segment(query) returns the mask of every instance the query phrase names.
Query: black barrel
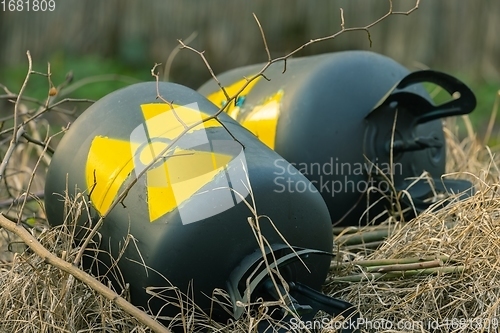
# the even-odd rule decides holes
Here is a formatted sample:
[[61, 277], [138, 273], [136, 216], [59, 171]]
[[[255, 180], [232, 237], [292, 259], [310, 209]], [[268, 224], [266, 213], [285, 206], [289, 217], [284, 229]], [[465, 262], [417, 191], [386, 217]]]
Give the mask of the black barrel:
[[[106, 216], [100, 232], [100, 249], [111, 254], [114, 259], [120, 258], [118, 265], [124, 280], [130, 284], [131, 299], [133, 303], [161, 316], [179, 316], [179, 309], [171, 305], [163, 308], [165, 302], [148, 294], [146, 288], [166, 299], [175, 300], [177, 291], [191, 295], [198, 306], [216, 320], [226, 321], [231, 315], [209, 300], [216, 288], [228, 290], [233, 308], [229, 311], [236, 319], [243, 311], [236, 301], [248, 302], [246, 282], [251, 281], [252, 302], [257, 296], [268, 297], [272, 295], [262, 258], [267, 258], [269, 265], [279, 270], [287, 282], [296, 287], [297, 295], [302, 295], [303, 286], [319, 290], [329, 270], [333, 245], [332, 228], [327, 208], [322, 198], [307, 179], [225, 113], [219, 116], [220, 121], [208, 118], [217, 112], [217, 107], [197, 92], [174, 83], [159, 83], [159, 91], [166, 100], [173, 101], [171, 106], [157, 99], [156, 82], [133, 85], [109, 94], [88, 108], [71, 126], [62, 139], [52, 159], [46, 179], [45, 201], [48, 220], [54, 225], [62, 224], [65, 218], [62, 198], [68, 188], [71, 195], [80, 192], [87, 196], [91, 207], [90, 220], [85, 212], [79, 222], [81, 226], [91, 227], [101, 216]], [[305, 185], [304, 192], [284, 192], [274, 181], [277, 161], [286, 168], [284, 176]], [[98, 255], [104, 264], [111, 265], [108, 255]], [[124, 249], [128, 235], [133, 235]], [[256, 223], [255, 215], [263, 215]], [[86, 266], [93, 264], [87, 259]], [[100, 267], [100, 273], [107, 272]]]
[[[327, 203], [333, 224], [343, 226], [364, 224], [370, 221], [382, 221], [387, 215], [378, 216], [383, 210], [398, 211], [394, 198], [400, 198], [404, 208], [412, 207], [411, 212], [418, 212], [428, 207], [436, 193], [447, 194], [467, 191], [472, 192], [470, 182], [442, 178], [446, 162], [446, 147], [441, 118], [472, 112], [476, 103], [473, 93], [461, 82], [449, 75], [430, 70], [411, 73], [404, 67], [388, 57], [365, 51], [347, 51], [293, 59], [272, 64], [263, 75], [250, 82], [231, 105], [227, 105], [226, 96], [212, 79], [197, 90], [207, 97], [219, 107], [225, 107], [225, 111], [296, 168], [314, 184]], [[216, 76], [231, 96], [238, 93], [251, 77], [259, 73], [264, 63], [235, 69]], [[426, 82], [434, 83], [452, 95], [451, 101], [436, 106], [422, 85]], [[285, 175], [288, 163], [275, 161], [278, 170], [277, 183], [289, 192], [301, 191], [301, 186]], [[431, 176], [415, 181], [425, 171]]]

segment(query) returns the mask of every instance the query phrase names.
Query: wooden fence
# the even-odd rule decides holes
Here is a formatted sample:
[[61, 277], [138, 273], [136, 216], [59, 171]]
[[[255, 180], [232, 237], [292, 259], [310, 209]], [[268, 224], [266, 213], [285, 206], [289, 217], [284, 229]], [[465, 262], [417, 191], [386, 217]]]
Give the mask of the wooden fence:
[[[49, 59], [55, 52], [73, 55], [95, 53], [108, 57], [118, 57], [131, 65], [151, 66], [156, 62], [164, 62], [177, 44], [177, 38], [184, 39], [196, 31], [198, 36], [191, 45], [206, 51], [207, 56], [216, 71], [266, 60], [261, 37], [251, 12], [258, 16], [266, 33], [272, 54], [277, 56], [291, 50], [310, 39], [331, 34], [340, 29], [340, 8], [344, 9], [346, 27], [368, 24], [388, 11], [389, 2], [380, 0], [149, 0], [56, 0], [56, 11], [49, 13], [31, 12], [13, 13], [0, 11], [0, 67], [25, 62], [25, 53], [28, 48], [35, 59]], [[314, 45], [304, 50], [301, 55], [348, 49], [368, 49], [388, 55], [412, 68], [426, 66], [486, 78], [500, 79], [500, 0], [421, 0], [419, 9], [410, 15], [389, 17], [370, 31], [373, 44], [371, 49], [365, 32], [347, 33], [334, 40]], [[180, 83], [196, 85], [207, 79], [208, 73], [196, 55], [184, 52], [174, 60], [174, 73]], [[395, 10], [409, 10], [414, 4], [414, 0], [394, 0]]]

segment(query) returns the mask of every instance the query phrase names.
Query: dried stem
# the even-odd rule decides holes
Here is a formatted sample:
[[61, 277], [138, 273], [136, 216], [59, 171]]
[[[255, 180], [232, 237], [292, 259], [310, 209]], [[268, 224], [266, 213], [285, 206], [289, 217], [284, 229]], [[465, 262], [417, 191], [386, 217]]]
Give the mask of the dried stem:
[[[21, 202], [21, 200], [25, 200], [22, 198], [25, 196], [25, 192], [23, 195], [17, 198], [12, 198], [1, 201], [0, 202], [0, 208], [10, 207], [17, 204]], [[44, 198], [44, 192], [42, 191], [41, 191], [33, 193], [31, 197], [30, 195], [27, 199], [28, 201], [42, 199]]]
[[377, 266], [370, 266], [366, 268], [366, 272], [374, 272], [381, 273], [399, 271], [405, 271], [422, 269], [440, 267], [444, 264], [440, 259], [436, 259], [436, 260], [421, 262], [401, 264], [397, 264]]
[[47, 141], [47, 143], [44, 148], [37, 161], [30, 176], [27, 187], [25, 192], [24, 199], [21, 205], [20, 212], [21, 212], [18, 217], [17, 223], [19, 226], [22, 220], [22, 213], [26, 204], [28, 197], [28, 193], [30, 193], [31, 187], [36, 174], [36, 172], [40, 163], [48, 149], [49, 145], [50, 142], [53, 137], [52, 135]]
[[11, 141], [3, 159], [0, 165], [0, 179], [1, 181], [3, 177], [7, 166], [10, 159], [18, 143], [20, 138], [24, 133], [24, 127], [20, 127], [20, 128], [16, 130], [16, 128], [14, 131], [16, 135], [15, 136], [13, 141]]
[[0, 168], [0, 181], [5, 173], [5, 170], [14, 150], [18, 143], [20, 138], [24, 131], [23, 127], [18, 125], [18, 119], [20, 100], [28, 83], [31, 74], [33, 73], [32, 68], [32, 59], [29, 51], [27, 51], [28, 65], [28, 71], [24, 81], [17, 96], [14, 107], [14, 123], [12, 137], [7, 151], [1, 163]]
[[379, 266], [396, 265], [418, 263], [435, 260], [438, 259], [442, 261], [442, 262], [446, 262], [450, 261], [450, 256], [444, 255], [440, 256], [434, 256], [416, 257], [412, 257], [397, 259], [377, 259], [357, 260], [349, 262], [344, 262], [340, 263], [336, 262], [332, 263], [331, 268], [342, 266], [344, 267], [349, 266], [355, 266], [368, 267]]
[[[219, 122], [234, 139], [239, 142], [218, 118], [228, 105], [235, 100], [240, 93], [254, 80], [259, 77], [265, 77], [264, 73], [273, 63], [287, 59], [309, 45], [319, 42], [335, 38], [344, 32], [360, 30], [366, 30], [366, 31], [386, 18], [394, 14], [403, 14], [407, 15], [417, 9], [419, 4], [420, 0], [417, 0], [414, 8], [405, 13], [399, 12], [393, 12], [392, 7], [392, 0], [390, 0], [390, 9], [386, 14], [367, 26], [354, 28], [344, 29], [332, 35], [325, 37], [311, 40], [288, 54], [268, 61], [258, 73], [249, 78], [240, 90], [232, 96], [229, 96], [226, 90], [218, 79], [213, 70], [205, 55], [205, 51], [200, 51], [188, 45], [181, 40], [178, 41], [182, 49], [187, 49], [199, 55], [213, 78], [227, 99], [227, 103], [222, 107], [213, 115], [206, 118], [189, 126], [184, 126], [184, 130], [155, 158], [136, 176], [113, 202], [108, 209], [99, 219], [89, 233], [83, 243], [80, 252], [76, 257], [81, 258], [86, 248], [101, 226], [105, 218], [114, 208], [118, 204], [123, 202], [131, 188], [134, 186], [138, 179], [148, 171], [161, 157], [171, 147], [182, 137], [195, 127], [203, 123], [216, 118]], [[157, 84], [157, 97], [172, 107], [172, 103], [168, 101], [159, 94], [159, 76], [155, 71], [159, 64], [155, 64], [150, 73], [156, 78]], [[266, 40], [258, 20], [257, 20], [263, 39], [265, 47], [268, 49]]]
[[378, 24], [390, 16], [395, 15], [408, 15], [418, 9], [421, 0], [416, 0], [415, 4], [410, 10], [403, 12], [399, 12], [393, 11], [393, 1], [389, 0], [389, 10], [381, 17], [369, 24], [361, 27], [345, 28], [345, 21], [342, 8], [341, 11], [341, 30], [328, 36], [309, 40], [286, 55], [272, 59], [269, 50], [263, 29], [256, 15], [253, 14], [261, 33], [266, 53], [268, 57], [268, 61], [257, 74], [247, 78], [246, 82], [233, 96], [229, 96], [226, 90], [218, 79], [206, 58], [203, 51], [200, 51], [187, 45], [180, 40], [178, 41], [183, 49], [187, 49], [199, 55], [206, 66], [210, 74], [224, 94], [226, 98], [227, 103], [218, 111], [214, 117], [216, 117], [232, 102], [243, 92], [250, 83], [259, 77], [263, 77], [268, 80], [263, 73], [273, 64], [280, 61], [284, 62], [284, 73], [286, 70], [286, 61], [306, 47], [316, 43], [336, 38], [343, 33], [355, 31], [366, 31], [371, 45], [372, 42], [369, 30], [374, 26]]
[[264, 45], [266, 53], [267, 53], [268, 61], [272, 61], [272, 58], [270, 52], [265, 35], [264, 31], [258, 18], [254, 12], [253, 15], [253, 16], [258, 26]]
[[28, 83], [30, 75], [33, 73], [32, 68], [32, 59], [29, 51], [27, 51], [28, 65], [28, 71], [15, 102], [14, 111], [14, 128], [12, 138], [10, 144], [13, 145], [17, 144], [18, 140], [17, 138], [18, 124], [18, 111], [20, 102], [20, 98], [23, 94], [26, 87]]
[[[176, 45], [176, 46], [172, 51], [166, 61], [162, 79], [163, 81], [167, 81], [169, 80], [169, 76], [171, 69], [173, 61], [181, 49], [181, 45]], [[184, 43], [187, 44], [191, 43], [197, 36], [199, 34], [195, 31], [185, 39]]]
[[491, 137], [491, 136], [497, 115], [499, 106], [500, 104], [500, 90], [498, 90], [496, 96], [495, 100], [490, 117], [485, 135], [484, 134], [483, 144], [487, 145]]
[[0, 227], [4, 228], [20, 237], [39, 257], [43, 259], [45, 263], [49, 264], [71, 275], [114, 303], [124, 311], [131, 315], [143, 324], [147, 326], [155, 332], [160, 333], [170, 333], [170, 331], [158, 322], [141, 310], [131, 304], [125, 299], [103, 284], [91, 276], [72, 264], [56, 256], [39, 243], [37, 239], [22, 226], [14, 223], [0, 214]]
[[421, 276], [423, 277], [432, 275], [443, 274], [460, 274], [465, 270], [465, 266], [453, 266], [449, 267], [441, 267], [431, 268], [412, 270], [393, 272], [383, 273], [363, 273], [354, 275], [344, 276], [337, 276], [332, 278], [327, 281], [333, 283], [348, 282], [361, 282], [365, 281], [386, 280], [392, 280], [404, 278], [412, 278], [417, 276]]
[[[61, 259], [47, 250], [28, 232], [20, 225], [15, 224], [4, 217], [0, 215], [0, 226], [15, 233], [38, 255], [47, 263], [56, 267], [85, 283], [105, 297], [113, 302], [156, 332], [170, 332], [165, 328], [143, 312], [133, 306], [124, 299], [86, 273], [78, 269], [75, 264], [79, 263], [86, 248], [102, 224], [107, 215], [119, 204], [123, 204], [123, 201], [132, 187], [150, 168], [161, 156], [163, 152], [141, 171], [115, 199], [107, 211], [103, 214], [87, 236], [83, 243], [72, 264]], [[341, 31], [325, 37], [310, 40], [286, 55], [272, 59], [264, 31], [260, 22], [254, 13], [254, 18], [260, 31], [268, 61], [258, 73], [248, 78], [245, 85], [233, 96], [229, 96], [226, 90], [216, 76], [203, 51], [199, 51], [188, 45], [188, 41], [179, 40], [180, 49], [187, 49], [199, 55], [213, 78], [227, 99], [227, 103], [214, 114], [190, 126], [186, 124], [175, 114], [176, 118], [184, 127], [182, 133], [166, 147], [164, 152], [171, 148], [181, 137], [200, 124], [213, 119], [217, 120], [235, 140], [239, 142], [218, 118], [228, 105], [236, 99], [252, 81], [260, 77], [269, 80], [265, 75], [265, 71], [274, 63], [284, 61], [284, 71], [286, 71], [286, 60], [311, 44], [333, 39], [345, 32], [361, 30], [366, 31], [371, 44], [369, 29], [391, 15], [400, 14], [408, 15], [418, 8], [420, 0], [417, 0], [414, 8], [406, 12], [394, 12], [391, 0], [389, 11], [377, 20], [366, 26], [353, 28], [345, 28], [345, 21], [342, 8], [341, 12]], [[27, 99], [22, 96], [30, 75], [39, 74], [47, 76], [50, 89], [52, 87], [50, 63], [47, 74], [32, 71], [32, 64], [31, 57], [28, 51], [29, 70], [24, 83], [18, 95], [13, 94], [5, 87], [1, 86], [7, 94], [5, 98], [11, 99], [15, 98], [14, 121], [13, 133], [11, 143], [0, 168], [0, 181], [5, 171], [6, 165], [11, 156], [13, 151], [24, 131], [23, 124], [33, 120], [49, 110], [55, 108], [63, 103], [77, 100], [64, 99], [51, 104], [52, 99], [50, 93], [45, 103], [40, 104], [41, 108], [20, 125], [18, 123], [20, 101]], [[254, 221], [249, 221], [255, 228], [256, 236], [263, 252], [267, 242], [260, 232], [259, 217], [254, 206]], [[173, 109], [173, 104], [160, 95], [158, 86], [159, 76], [155, 71], [158, 65], [157, 63], [151, 71], [157, 82], [157, 98], [169, 105]], [[45, 143], [35, 140], [30, 140], [28, 135], [23, 135], [27, 140], [39, 145], [44, 145], [43, 153], [50, 149], [48, 145], [49, 140]], [[93, 80], [88, 80], [84, 83], [80, 82], [65, 89], [64, 93], [66, 94]], [[279, 284], [274, 279], [274, 274], [270, 274], [274, 284]], [[266, 267], [270, 267], [266, 257], [264, 256]], [[70, 77], [65, 84], [69, 85], [73, 77]], [[32, 177], [27, 187], [31, 187]], [[57, 91], [59, 98], [63, 95]], [[94, 102], [89, 100], [78, 100], [88, 102]], [[9, 129], [1, 133], [8, 133]], [[24, 203], [27, 199], [27, 195], [25, 195]]]

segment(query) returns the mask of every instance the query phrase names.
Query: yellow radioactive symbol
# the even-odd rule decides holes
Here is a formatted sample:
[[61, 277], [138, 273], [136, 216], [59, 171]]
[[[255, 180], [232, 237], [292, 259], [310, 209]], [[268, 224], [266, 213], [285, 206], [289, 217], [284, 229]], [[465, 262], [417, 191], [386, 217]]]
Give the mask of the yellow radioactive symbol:
[[[283, 90], [279, 90], [264, 100], [258, 105], [252, 106], [252, 109], [246, 115], [242, 115], [240, 106], [235, 105], [234, 100], [226, 109], [227, 114], [239, 122], [242, 126], [246, 128], [261, 140], [265, 144], [271, 149], [275, 149], [275, 141], [277, 124], [280, 113], [280, 105], [283, 95]], [[222, 90], [219, 90], [206, 97], [215, 104], [220, 107], [224, 106], [227, 99]], [[247, 82], [247, 79], [243, 79], [225, 87], [227, 94], [231, 97], [241, 90]], [[260, 77], [250, 82], [240, 94], [239, 96], [245, 96], [254, 88], [255, 84], [259, 81]]]
[[[233, 159], [233, 155], [209, 151], [204, 151], [175, 147], [170, 147], [170, 143], [181, 136], [185, 129], [208, 117], [208, 115], [187, 106], [152, 103], [141, 105], [142, 113], [145, 121], [132, 132], [129, 141], [102, 136], [98, 136], [93, 139], [88, 155], [86, 166], [86, 181], [93, 204], [100, 214], [105, 214], [109, 209], [119, 194], [119, 190], [132, 172], [139, 176], [144, 172], [146, 177], [147, 202], [150, 222], [154, 221], [177, 207], [183, 202], [188, 199], [210, 181]], [[186, 134], [212, 127], [222, 127], [216, 119], [211, 119], [192, 128]], [[205, 135], [205, 139], [200, 142], [196, 142], [196, 146], [209, 142]]]
[[283, 90], [280, 90], [273, 95], [269, 97], [261, 104], [254, 107], [244, 119], [240, 121], [241, 125], [246, 128], [255, 135], [265, 144], [271, 149], [275, 149], [275, 141], [278, 121], [280, 113], [280, 105], [283, 94]]

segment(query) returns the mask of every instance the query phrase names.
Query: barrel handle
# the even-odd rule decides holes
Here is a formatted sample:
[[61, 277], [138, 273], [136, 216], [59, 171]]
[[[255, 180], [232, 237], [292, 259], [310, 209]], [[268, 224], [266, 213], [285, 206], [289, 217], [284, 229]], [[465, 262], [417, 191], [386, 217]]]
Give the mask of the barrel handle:
[[[469, 87], [459, 80], [452, 76], [441, 72], [430, 70], [424, 70], [411, 73], [402, 79], [392, 90], [382, 104], [394, 107], [402, 106], [412, 110], [416, 118], [416, 123], [423, 123], [445, 117], [461, 115], [467, 114], [473, 111], [476, 106], [476, 99], [474, 94]], [[403, 89], [414, 84], [425, 83], [434, 83], [449, 93], [455, 99], [439, 105], [435, 105], [420, 95], [406, 91], [400, 91]]]

